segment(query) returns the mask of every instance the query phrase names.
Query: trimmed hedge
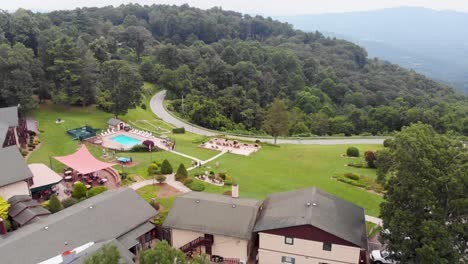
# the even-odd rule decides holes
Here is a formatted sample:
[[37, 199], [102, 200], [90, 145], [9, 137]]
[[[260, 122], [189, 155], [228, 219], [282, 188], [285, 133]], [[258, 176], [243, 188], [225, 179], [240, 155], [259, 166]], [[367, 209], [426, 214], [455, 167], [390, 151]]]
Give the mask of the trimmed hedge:
[[187, 185], [188, 189], [189, 188], [193, 191], [201, 192], [202, 191], [206, 188], [205, 187], [202, 182], [198, 181], [194, 181]]
[[95, 196], [108, 190], [108, 188], [104, 186], [98, 186], [91, 188], [88, 192], [87, 196], [89, 197], [87, 198]]
[[359, 150], [355, 147], [349, 147], [346, 152], [347, 156], [352, 157], [359, 157]]
[[183, 127], [179, 127], [181, 128], [176, 128], [172, 129], [172, 133], [177, 134], [184, 134], [185, 132], [185, 128]]
[[63, 204], [64, 208], [67, 208], [79, 202], [78, 201], [78, 200], [72, 197], [68, 197], [70, 198], [67, 198], [62, 201], [62, 206]]

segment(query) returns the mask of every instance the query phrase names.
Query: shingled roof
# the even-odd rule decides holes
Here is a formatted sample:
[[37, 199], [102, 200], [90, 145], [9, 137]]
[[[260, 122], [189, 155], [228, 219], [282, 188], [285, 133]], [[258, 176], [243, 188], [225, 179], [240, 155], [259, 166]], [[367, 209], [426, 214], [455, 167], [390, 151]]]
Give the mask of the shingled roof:
[[177, 197], [170, 212], [165, 221], [163, 226], [169, 228], [185, 230], [223, 236], [235, 237], [248, 240], [251, 238], [253, 228], [261, 201], [251, 199], [239, 198], [233, 198], [229, 196], [198, 192], [190, 192]]
[[33, 176], [23, 157], [19, 151], [18, 147], [15, 145], [4, 148], [0, 148], [0, 164], [2, 172], [0, 175], [0, 187], [5, 186], [10, 184], [28, 179], [33, 177]]
[[16, 106], [12, 106], [14, 107], [8, 107], [0, 108], [0, 122], [8, 126], [9, 127], [14, 127], [18, 126], [18, 107]]
[[322, 230], [345, 240], [361, 248], [367, 248], [367, 242], [364, 209], [354, 204], [339, 198], [333, 195], [315, 188], [308, 188], [269, 195], [265, 201], [262, 209], [254, 229], [255, 232], [305, 225], [311, 225]]
[[132, 189], [125, 188], [123, 189], [110, 190], [81, 202], [54, 214], [9, 233], [0, 237], [0, 250], [1, 262], [13, 264], [19, 263], [23, 264], [40, 262], [86, 243], [101, 241], [117, 238], [137, 228], [155, 216], [157, 212]]

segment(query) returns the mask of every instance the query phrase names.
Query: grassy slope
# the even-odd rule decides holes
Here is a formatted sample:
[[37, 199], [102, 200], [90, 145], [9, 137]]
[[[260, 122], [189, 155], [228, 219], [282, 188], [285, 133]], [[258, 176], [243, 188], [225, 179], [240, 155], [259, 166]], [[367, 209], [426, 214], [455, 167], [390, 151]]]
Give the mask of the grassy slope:
[[[228, 172], [240, 186], [240, 194], [245, 197], [262, 199], [270, 193], [286, 191], [294, 189], [314, 186], [366, 208], [366, 214], [377, 216], [379, 212], [379, 205], [383, 198], [379, 196], [366, 191], [331, 179], [332, 174], [338, 173], [353, 172], [370, 176], [375, 176], [375, 170], [346, 167], [350, 159], [341, 157], [348, 146], [342, 145], [329, 146], [325, 145], [282, 145], [281, 147], [265, 146], [258, 152], [248, 157], [231, 154], [227, 154], [208, 164], [211, 168], [203, 168], [198, 171], [211, 170]], [[220, 188], [207, 184], [206, 191], [221, 193], [229, 188]], [[357, 145], [362, 154], [365, 150], [374, 150], [380, 147], [375, 145]], [[214, 168], [217, 160], [220, 168]]]

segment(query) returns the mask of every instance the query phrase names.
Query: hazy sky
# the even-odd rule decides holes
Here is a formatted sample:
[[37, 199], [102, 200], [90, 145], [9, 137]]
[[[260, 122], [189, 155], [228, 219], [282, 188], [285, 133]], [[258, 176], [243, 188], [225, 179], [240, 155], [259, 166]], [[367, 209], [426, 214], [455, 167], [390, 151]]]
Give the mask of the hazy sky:
[[338, 12], [359, 11], [402, 6], [412, 6], [425, 7], [438, 10], [455, 10], [464, 12], [468, 12], [468, 0], [158, 0], [136, 0], [132, 1], [124, 0], [2, 0], [0, 9], [14, 10], [20, 7], [29, 9], [42, 10], [75, 9], [76, 7], [93, 6], [119, 5], [125, 3], [151, 4], [155, 3], [180, 5], [184, 3], [205, 9], [215, 6], [220, 6], [224, 9], [253, 14], [281, 15], [302, 14], [323, 13]]

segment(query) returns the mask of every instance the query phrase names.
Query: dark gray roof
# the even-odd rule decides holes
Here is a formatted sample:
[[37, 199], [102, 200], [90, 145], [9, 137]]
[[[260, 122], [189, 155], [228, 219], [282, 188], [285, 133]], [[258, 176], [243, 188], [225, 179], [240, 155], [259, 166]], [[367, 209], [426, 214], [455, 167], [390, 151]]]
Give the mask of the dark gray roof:
[[0, 254], [2, 262], [14, 264], [19, 263], [23, 264], [36, 263], [58, 255], [67, 250], [72, 249], [87, 243], [106, 240], [119, 237], [153, 218], [158, 213], [134, 191], [128, 188], [110, 190], [81, 202], [54, 214], [0, 237]]
[[0, 187], [31, 178], [34, 177], [33, 176], [23, 157], [19, 151], [18, 147], [15, 145], [4, 148], [0, 148], [0, 166], [1, 170], [0, 179]]
[[18, 107], [16, 106], [12, 106], [14, 107], [8, 107], [0, 108], [0, 122], [10, 127], [14, 127], [18, 126]]
[[95, 244], [84, 251], [79, 253], [76, 259], [71, 262], [71, 264], [84, 264], [86, 259], [91, 256], [98, 251], [102, 249], [102, 247], [108, 245], [108, 246], [112, 245], [116, 246], [118, 251], [119, 251], [121, 259], [120, 258], [120, 263], [130, 264], [134, 264], [133, 258], [135, 257], [129, 250], [118, 241], [115, 239], [105, 241], [96, 243]]
[[17, 216], [13, 217], [13, 221], [17, 223], [21, 226], [23, 226], [29, 223], [35, 218], [39, 216], [43, 216], [50, 215], [50, 212], [46, 209], [41, 206], [36, 206], [34, 207], [29, 207], [20, 212]]
[[14, 195], [8, 199], [8, 203], [12, 206], [19, 202], [25, 201], [29, 201], [33, 199], [28, 195]]
[[149, 222], [144, 223], [138, 227], [123, 235], [118, 238], [119, 242], [123, 244], [128, 250], [139, 243], [137, 240], [139, 237], [145, 234], [155, 228], [153, 224]]
[[116, 126], [121, 122], [122, 122], [121, 120], [114, 118], [110, 118], [107, 122], [107, 124], [114, 126]]
[[233, 198], [229, 196], [215, 194], [196, 192], [190, 192], [177, 197], [170, 212], [165, 221], [163, 226], [170, 228], [186, 230], [210, 234], [220, 235], [245, 239], [251, 239], [253, 227], [254, 226], [261, 201], [251, 199], [239, 198]]
[[16, 216], [24, 210], [28, 208], [37, 206], [41, 206], [37, 201], [30, 199], [31, 200], [26, 200], [16, 203], [9, 208], [8, 213], [11, 217], [15, 217]]
[[257, 232], [282, 228], [305, 225], [311, 225], [322, 230], [363, 248], [367, 248], [367, 242], [364, 209], [354, 204], [339, 198], [333, 195], [315, 188], [307, 188], [286, 192], [273, 194], [267, 197], [264, 203], [256, 224], [254, 230]]
[[0, 122], [0, 147], [3, 147], [3, 143], [5, 142], [6, 136], [9, 128], [8, 125], [4, 124]]

